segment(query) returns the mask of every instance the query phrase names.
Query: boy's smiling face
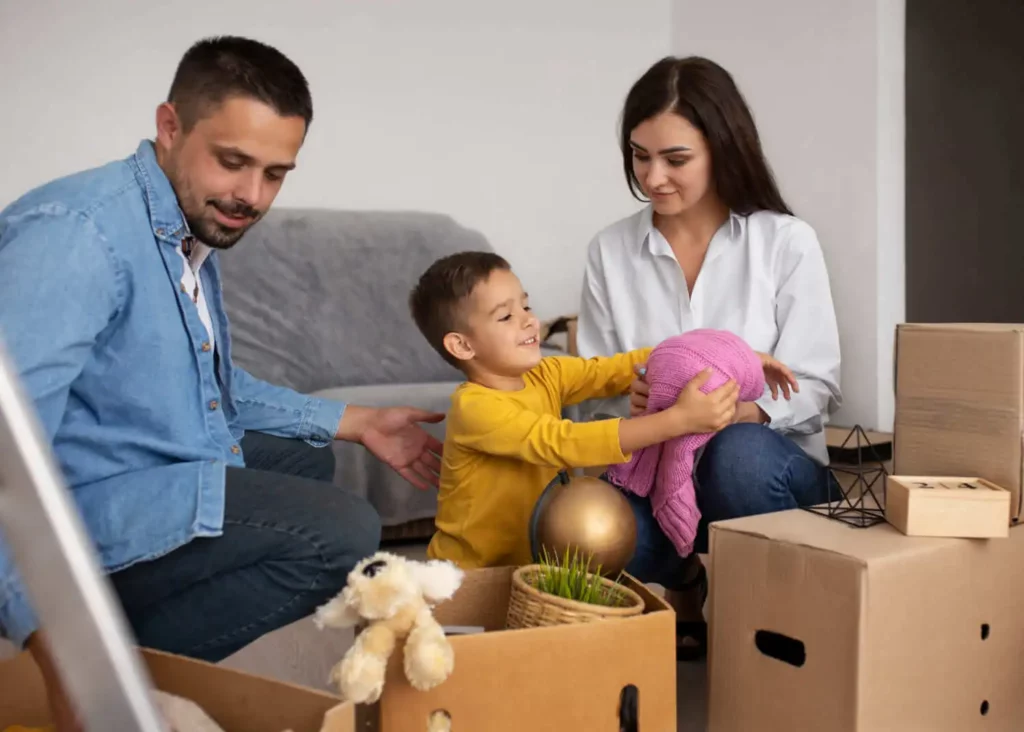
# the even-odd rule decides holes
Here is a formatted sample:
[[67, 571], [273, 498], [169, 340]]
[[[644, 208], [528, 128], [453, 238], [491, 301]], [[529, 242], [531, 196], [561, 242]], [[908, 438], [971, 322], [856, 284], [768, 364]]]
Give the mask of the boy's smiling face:
[[447, 334], [444, 344], [454, 356], [465, 363], [471, 377], [486, 382], [492, 377], [517, 379], [540, 363], [541, 357], [539, 321], [530, 309], [528, 298], [518, 278], [510, 271], [499, 269], [494, 271], [474, 288], [464, 304], [465, 332]]

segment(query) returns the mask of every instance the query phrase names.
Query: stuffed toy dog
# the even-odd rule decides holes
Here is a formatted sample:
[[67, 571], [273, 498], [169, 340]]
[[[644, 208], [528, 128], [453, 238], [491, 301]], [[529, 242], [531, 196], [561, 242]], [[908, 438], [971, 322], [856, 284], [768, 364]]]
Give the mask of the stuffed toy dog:
[[347, 585], [338, 596], [317, 610], [315, 620], [317, 627], [345, 628], [365, 623], [366, 627], [358, 634], [352, 646], [332, 671], [330, 681], [338, 684], [342, 697], [355, 703], [371, 704], [377, 701], [382, 693], [387, 664], [398, 640], [407, 637], [404, 652], [404, 670], [409, 683], [418, 690], [429, 690], [447, 679], [454, 667], [454, 654], [442, 628], [433, 617], [432, 606], [451, 598], [462, 582], [464, 572], [451, 562], [434, 560], [419, 562], [386, 552], [378, 552], [356, 564], [348, 576]]

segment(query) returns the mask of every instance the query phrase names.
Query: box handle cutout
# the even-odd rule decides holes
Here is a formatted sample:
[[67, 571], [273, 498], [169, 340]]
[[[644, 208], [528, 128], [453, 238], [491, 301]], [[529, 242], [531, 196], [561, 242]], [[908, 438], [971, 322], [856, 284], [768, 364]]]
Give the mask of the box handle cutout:
[[806, 661], [806, 652], [804, 642], [772, 631], [758, 630], [755, 635], [755, 645], [764, 655], [797, 667], [802, 667]]
[[452, 728], [451, 723], [451, 717], [447, 710], [441, 709], [432, 711], [428, 717], [427, 732], [451, 732]]
[[620, 732], [638, 732], [638, 688], [634, 685], [628, 684], [621, 690], [619, 712]]
[[980, 711], [982, 716], [987, 715], [989, 710], [989, 702], [986, 700], [984, 700], [981, 705]]
[[981, 629], [981, 636], [982, 640], [987, 640], [990, 634], [990, 627], [988, 623], [982, 624]]

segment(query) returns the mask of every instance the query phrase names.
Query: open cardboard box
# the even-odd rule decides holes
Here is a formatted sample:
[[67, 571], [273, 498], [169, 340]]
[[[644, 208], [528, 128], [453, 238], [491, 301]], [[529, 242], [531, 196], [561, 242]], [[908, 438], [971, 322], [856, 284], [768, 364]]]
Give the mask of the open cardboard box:
[[360, 731], [400, 732], [424, 730], [430, 713], [443, 708], [450, 715], [452, 729], [479, 732], [564, 732], [571, 729], [592, 732], [619, 732], [621, 700], [635, 698], [641, 732], [675, 732], [676, 723], [675, 615], [669, 605], [631, 577], [624, 581], [645, 600], [645, 613], [631, 618], [552, 627], [505, 630], [513, 567], [469, 570], [455, 597], [435, 608], [435, 616], [443, 626], [483, 626], [483, 633], [450, 636], [455, 656], [454, 671], [447, 681], [427, 693], [414, 690], [405, 679], [400, 646], [390, 659], [383, 695], [378, 705], [357, 708]]
[[[186, 698], [196, 703], [227, 732], [355, 732], [354, 706], [329, 694], [231, 670], [203, 662], [149, 650], [142, 650], [142, 656], [155, 687], [165, 692]], [[37, 667], [29, 654], [23, 653], [0, 664], [0, 731], [11, 725], [42, 726], [50, 723], [44, 686]]]

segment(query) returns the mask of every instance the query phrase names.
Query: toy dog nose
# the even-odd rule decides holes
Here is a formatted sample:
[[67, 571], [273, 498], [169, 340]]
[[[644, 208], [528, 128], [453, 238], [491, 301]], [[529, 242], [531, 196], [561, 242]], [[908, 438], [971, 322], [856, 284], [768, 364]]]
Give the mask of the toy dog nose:
[[383, 560], [376, 560], [366, 565], [362, 571], [362, 575], [372, 578], [388, 564]]

